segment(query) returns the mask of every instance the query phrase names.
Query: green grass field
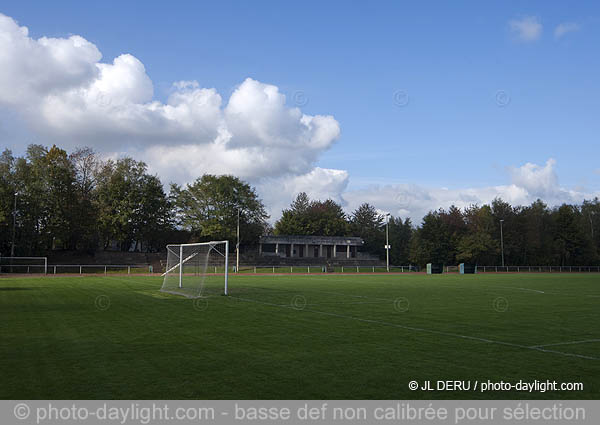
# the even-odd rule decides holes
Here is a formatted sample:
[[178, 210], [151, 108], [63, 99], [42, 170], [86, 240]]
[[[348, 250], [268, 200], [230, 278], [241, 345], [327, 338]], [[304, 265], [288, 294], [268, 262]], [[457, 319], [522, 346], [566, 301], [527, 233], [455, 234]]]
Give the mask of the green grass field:
[[[217, 296], [195, 300], [159, 293], [162, 281], [160, 277], [120, 276], [21, 278], [0, 278], [0, 398], [7, 399], [256, 399], [412, 399], [449, 398], [600, 399], [600, 274], [396, 275], [230, 276], [230, 297]], [[465, 380], [519, 382], [547, 381], [582, 382], [584, 391], [550, 392], [409, 391], [409, 381]]]

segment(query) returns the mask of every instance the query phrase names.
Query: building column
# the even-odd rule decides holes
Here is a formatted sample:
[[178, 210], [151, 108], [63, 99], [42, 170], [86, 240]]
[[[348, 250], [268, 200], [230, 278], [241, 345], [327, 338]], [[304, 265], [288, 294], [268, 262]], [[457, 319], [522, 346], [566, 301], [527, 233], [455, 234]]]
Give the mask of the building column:
[[309, 253], [309, 246], [307, 243], [305, 246], [305, 251], [304, 256], [307, 257], [313, 257], [314, 253], [311, 256]]
[[279, 253], [279, 243], [276, 243], [275, 252], [278, 256]]
[[290, 252], [290, 257], [294, 257], [294, 245], [295, 244], [291, 243]]
[[346, 255], [347, 253], [347, 258], [350, 258], [350, 245], [347, 245], [347, 250]]
[[262, 243], [259, 243], [259, 255], [262, 255]]
[[319, 257], [323, 257], [323, 246], [321, 243], [319, 246]]
[[335, 243], [333, 246], [333, 258], [335, 259], [337, 255], [337, 246]]

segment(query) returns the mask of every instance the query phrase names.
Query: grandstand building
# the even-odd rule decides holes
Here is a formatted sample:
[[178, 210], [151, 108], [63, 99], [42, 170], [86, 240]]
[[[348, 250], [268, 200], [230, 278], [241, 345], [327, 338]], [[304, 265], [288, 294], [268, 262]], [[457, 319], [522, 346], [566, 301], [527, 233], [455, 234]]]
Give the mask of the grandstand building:
[[262, 236], [259, 241], [259, 255], [263, 257], [297, 258], [300, 259], [317, 258], [337, 260], [341, 260], [356, 259], [363, 256], [359, 249], [363, 245], [364, 241], [359, 237], [316, 236], [300, 236], [286, 235], [284, 236]]

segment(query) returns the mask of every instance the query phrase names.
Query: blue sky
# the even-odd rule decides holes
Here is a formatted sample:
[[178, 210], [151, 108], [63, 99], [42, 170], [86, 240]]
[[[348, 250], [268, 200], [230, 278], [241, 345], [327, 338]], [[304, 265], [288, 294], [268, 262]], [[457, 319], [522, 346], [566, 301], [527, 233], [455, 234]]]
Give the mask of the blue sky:
[[[368, 198], [383, 210], [416, 217], [432, 205], [423, 201], [428, 197], [445, 207], [454, 195], [462, 206], [461, 192], [468, 189], [479, 190], [474, 199], [485, 203], [492, 187], [515, 185], [529, 192], [512, 200], [527, 202], [540, 195], [555, 203], [596, 195], [600, 189], [599, 161], [600, 59], [598, 52], [600, 6], [595, 2], [382, 2], [374, 3], [324, 2], [182, 2], [162, 3], [104, 2], [96, 4], [77, 2], [43, 2], [33, 7], [27, 2], [5, 2], [0, 7], [0, 13], [29, 28], [29, 38], [82, 36], [102, 53], [101, 62], [109, 63], [126, 52], [140, 61], [153, 85], [153, 99], [167, 104], [175, 81], [197, 81], [198, 87], [216, 89], [225, 104], [246, 78], [277, 87], [289, 107], [300, 107], [302, 114], [332, 116], [339, 125], [339, 135], [323, 149], [310, 154], [303, 171], [282, 170], [281, 175], [243, 174], [264, 193], [272, 192], [277, 178], [296, 178], [314, 168], [346, 171], [345, 181], [315, 193], [339, 198], [350, 210], [366, 192], [381, 194]], [[0, 122], [11, 131], [0, 132], [0, 143], [19, 152], [20, 138], [52, 143], [30, 118], [11, 119], [24, 113], [10, 101], [2, 104], [0, 96]], [[390, 205], [386, 186], [394, 193], [425, 192], [415, 203], [406, 194], [394, 198], [403, 205]], [[277, 197], [267, 193], [266, 198], [277, 211], [293, 194]], [[96, 150], [114, 153], [114, 148], [103, 149], [102, 141], [89, 137]], [[454, 191], [447, 198], [430, 194], [443, 187]], [[290, 192], [305, 187], [296, 182], [286, 185]], [[130, 137], [125, 135], [121, 143], [126, 147]], [[164, 175], [165, 168], [150, 168]]]

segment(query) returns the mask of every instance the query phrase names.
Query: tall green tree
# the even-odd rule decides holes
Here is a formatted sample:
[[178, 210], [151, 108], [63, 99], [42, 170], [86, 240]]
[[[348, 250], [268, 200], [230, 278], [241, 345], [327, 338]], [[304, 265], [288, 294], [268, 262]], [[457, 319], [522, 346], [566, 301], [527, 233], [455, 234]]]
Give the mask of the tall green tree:
[[265, 221], [268, 217], [263, 202], [258, 196], [255, 189], [245, 182], [236, 177], [229, 175], [218, 176], [206, 174], [184, 188], [174, 184], [171, 187], [171, 196], [174, 201], [178, 223], [185, 229], [190, 231], [198, 241], [209, 240], [236, 240], [236, 234], [238, 211], [240, 219], [240, 241], [244, 244], [255, 244], [265, 228]]
[[12, 241], [13, 222], [12, 218], [13, 210], [14, 195], [16, 191], [15, 172], [15, 159], [11, 151], [7, 149], [0, 154], [0, 253], [9, 253]]
[[[523, 243], [518, 249], [520, 258], [518, 264], [531, 265], [542, 265], [546, 264], [559, 265], [556, 261], [556, 257], [553, 251], [554, 247], [553, 224], [552, 213], [544, 202], [538, 199], [528, 206], [521, 209], [518, 216], [519, 227], [522, 237]], [[508, 264], [514, 261], [510, 258]], [[515, 236], [508, 236], [511, 239]]]
[[154, 249], [158, 249], [157, 241], [151, 236], [169, 228], [170, 224], [168, 217], [170, 213], [170, 205], [167, 197], [157, 177], [147, 174], [147, 167], [145, 163], [128, 158], [123, 158], [116, 161], [108, 160], [100, 169], [96, 178], [97, 183], [98, 226], [102, 241], [106, 248], [111, 241], [119, 241], [120, 249], [125, 251], [131, 249], [144, 250], [144, 241]]
[[307, 206], [308, 198], [305, 193], [301, 193], [292, 203], [289, 209], [283, 209], [282, 216], [275, 224], [274, 233], [280, 235], [312, 235], [335, 236], [346, 236], [350, 233], [349, 223], [341, 205], [330, 199], [323, 201], [310, 201]]
[[600, 252], [600, 201], [597, 197], [592, 200], [584, 200], [584, 201], [581, 207], [581, 211], [583, 223], [583, 227], [587, 233], [588, 231], [593, 245], [594, 255], [597, 257]]
[[449, 247], [448, 260], [449, 263], [456, 263], [457, 249], [459, 242], [467, 232], [467, 226], [463, 212], [457, 207], [455, 205], [451, 205], [447, 212], [443, 209], [439, 210], [440, 219], [444, 224], [445, 229], [447, 230], [449, 239], [448, 243]]
[[282, 211], [282, 217], [275, 223], [274, 233], [282, 235], [306, 235], [310, 234], [309, 214], [309, 210], [311, 207], [311, 202], [308, 196], [305, 192], [300, 192], [291, 204], [289, 208]]
[[410, 219], [406, 218], [404, 221], [399, 217], [397, 218], [392, 216], [389, 220], [389, 241], [391, 246], [390, 253], [390, 261], [392, 265], [407, 265], [411, 262], [410, 257], [410, 243], [414, 230]]
[[454, 262], [453, 256], [452, 235], [449, 227], [442, 217], [443, 209], [438, 211], [430, 212], [424, 217], [421, 225], [415, 232], [411, 241], [410, 250], [410, 261], [422, 266], [429, 262], [433, 263], [450, 264]]
[[46, 174], [47, 170], [45, 157], [48, 152], [44, 146], [32, 144], [28, 146], [25, 157], [16, 158], [14, 177], [17, 200], [16, 219], [17, 223], [16, 254], [22, 256], [41, 255], [48, 251], [48, 234], [44, 232], [44, 227], [48, 220], [49, 211], [47, 207], [47, 201], [48, 191]]
[[494, 238], [492, 234], [495, 228], [495, 219], [490, 206], [485, 205], [481, 207], [477, 206], [471, 206], [465, 210], [465, 219], [467, 228], [467, 232], [462, 236], [458, 243], [456, 261], [457, 263], [464, 262], [482, 265], [489, 264], [495, 264], [496, 258], [499, 251], [499, 243]]
[[45, 155], [43, 161], [40, 165], [44, 170], [45, 189], [43, 221], [44, 231], [42, 235], [45, 241], [46, 249], [76, 249], [77, 234], [74, 228], [78, 219], [76, 206], [78, 200], [75, 185], [75, 171], [68, 157], [67, 152], [54, 145]]
[[353, 236], [358, 236], [362, 238], [364, 242], [362, 249], [368, 252], [379, 256], [383, 256], [385, 252], [384, 246], [385, 242], [384, 220], [384, 216], [378, 213], [375, 207], [367, 203], [363, 203], [351, 214], [350, 221], [350, 228]]
[[75, 219], [72, 225], [74, 232], [74, 239], [73, 243], [77, 249], [93, 252], [98, 248], [99, 242], [99, 225], [97, 180], [103, 162], [91, 148], [78, 148], [68, 156], [75, 173], [75, 183], [76, 201], [73, 206]]
[[563, 266], [570, 265], [586, 265], [591, 264], [594, 260], [594, 252], [592, 240], [589, 232], [586, 232], [584, 224], [585, 220], [579, 208], [571, 205], [563, 204], [555, 210], [554, 219], [555, 226], [554, 233], [554, 241], [555, 251], [558, 256], [559, 264]]

